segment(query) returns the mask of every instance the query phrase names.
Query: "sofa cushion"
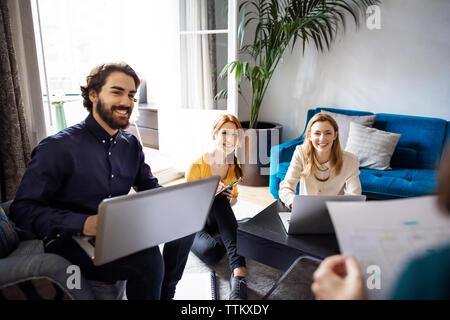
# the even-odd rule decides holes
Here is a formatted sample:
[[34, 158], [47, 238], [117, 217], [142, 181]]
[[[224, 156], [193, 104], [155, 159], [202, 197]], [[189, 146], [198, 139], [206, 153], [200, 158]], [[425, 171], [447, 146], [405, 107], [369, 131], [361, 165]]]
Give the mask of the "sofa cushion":
[[385, 131], [397, 133], [401, 134], [401, 137], [396, 148], [391, 160], [391, 168], [397, 168], [428, 169], [436, 169], [441, 155], [441, 150], [445, 140], [447, 123], [444, 119], [388, 114], [379, 113], [372, 127]]
[[388, 132], [374, 128], [367, 127], [354, 122], [350, 123], [349, 137], [345, 151], [349, 152], [357, 156], [359, 160], [361, 168], [367, 168], [381, 170], [390, 170], [390, 163], [391, 159], [401, 134], [399, 134]]
[[339, 138], [342, 150], [345, 149], [348, 139], [349, 132], [350, 128], [350, 123], [355, 122], [364, 126], [371, 127], [375, 121], [376, 115], [355, 116], [351, 116], [338, 113], [331, 112], [326, 110], [320, 112], [331, 116], [337, 122], [339, 130]]
[[436, 184], [435, 183], [438, 172], [434, 170], [420, 169], [404, 169], [394, 168], [390, 171], [382, 171], [370, 169], [361, 169], [359, 178], [363, 187], [364, 193], [370, 193], [390, 196], [395, 197], [412, 197], [425, 195], [435, 193]]
[[19, 240], [18, 236], [13, 226], [6, 215], [0, 206], [0, 258], [4, 258], [10, 254], [18, 244]]

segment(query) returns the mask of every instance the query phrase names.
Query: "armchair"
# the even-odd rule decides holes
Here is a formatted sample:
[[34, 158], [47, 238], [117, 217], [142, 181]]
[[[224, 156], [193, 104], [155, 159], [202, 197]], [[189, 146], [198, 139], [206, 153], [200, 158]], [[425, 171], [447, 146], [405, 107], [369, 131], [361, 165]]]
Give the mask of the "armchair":
[[[35, 238], [31, 233], [16, 229], [8, 219], [9, 213], [9, 207], [12, 201], [0, 203], [0, 212], [1, 222], [0, 229], [1, 251], [4, 256], [0, 256], [0, 299], [78, 299], [82, 300], [101, 299], [122, 299], [125, 290], [124, 281], [120, 281], [114, 284], [90, 281], [81, 276], [79, 289], [75, 288], [71, 289], [67, 284], [72, 274], [69, 268], [72, 264], [64, 258], [55, 254], [45, 253], [42, 241]], [[10, 253], [2, 249], [6, 248]]]

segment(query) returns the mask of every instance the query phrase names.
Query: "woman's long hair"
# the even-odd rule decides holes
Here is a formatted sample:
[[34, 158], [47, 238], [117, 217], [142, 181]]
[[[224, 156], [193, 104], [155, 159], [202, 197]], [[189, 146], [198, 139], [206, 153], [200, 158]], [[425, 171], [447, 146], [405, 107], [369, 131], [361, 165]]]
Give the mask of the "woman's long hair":
[[[215, 136], [223, 125], [230, 122], [234, 124], [239, 132], [243, 130], [243, 128], [240, 122], [234, 115], [228, 114], [223, 114], [215, 120], [212, 130], [212, 135]], [[234, 154], [234, 156], [235, 174], [237, 178], [244, 177], [243, 172], [237, 160], [236, 154]], [[238, 138], [239, 139], [240, 139], [240, 133]], [[240, 140], [239, 140], [238, 145], [240, 144]]]
[[303, 162], [303, 169], [301, 173], [302, 176], [309, 176], [315, 173], [317, 169], [317, 165], [315, 164], [314, 157], [315, 150], [311, 140], [311, 129], [314, 123], [319, 122], [328, 121], [332, 126], [337, 134], [337, 136], [333, 143], [330, 160], [331, 168], [335, 170], [336, 177], [341, 171], [343, 164], [343, 159], [341, 147], [339, 137], [338, 130], [338, 126], [335, 120], [331, 116], [326, 114], [318, 113], [312, 117], [308, 123], [306, 130], [305, 137], [304, 141], [301, 146], [301, 154]]

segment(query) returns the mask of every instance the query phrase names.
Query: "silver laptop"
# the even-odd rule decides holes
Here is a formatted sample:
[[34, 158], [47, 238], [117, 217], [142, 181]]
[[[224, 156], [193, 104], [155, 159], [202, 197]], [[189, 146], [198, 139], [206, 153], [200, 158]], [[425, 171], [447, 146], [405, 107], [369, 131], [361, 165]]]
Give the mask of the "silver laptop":
[[75, 241], [80, 245], [93, 260], [94, 265], [98, 266], [151, 247], [177, 239], [195, 233], [203, 228], [214, 199], [220, 177], [215, 176], [168, 187], [153, 189], [129, 195], [121, 196], [103, 200], [98, 207], [97, 233], [94, 246], [92, 242], [93, 237], [74, 236]]
[[279, 215], [285, 229], [288, 234], [334, 234], [334, 228], [326, 206], [326, 201], [366, 201], [366, 195], [305, 195], [303, 196], [295, 196], [292, 207], [292, 212], [279, 212]]

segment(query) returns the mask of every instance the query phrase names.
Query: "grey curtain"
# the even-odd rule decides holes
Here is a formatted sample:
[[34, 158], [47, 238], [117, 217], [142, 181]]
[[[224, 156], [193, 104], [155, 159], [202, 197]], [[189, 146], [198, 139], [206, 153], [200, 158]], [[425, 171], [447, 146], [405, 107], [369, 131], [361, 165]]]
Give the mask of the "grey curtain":
[[15, 51], [13, 45], [9, 14], [6, 0], [0, 0], [0, 181], [1, 179], [0, 189], [1, 201], [6, 201], [14, 198], [15, 193], [19, 185], [22, 176], [30, 159], [30, 143], [27, 135], [24, 112], [19, 84], [17, 66], [15, 56]]
[[[208, 36], [209, 48], [209, 54], [211, 65], [211, 69], [212, 71], [211, 75], [213, 94], [214, 98], [217, 94], [217, 67], [216, 44], [216, 34], [212, 34]], [[215, 0], [207, 0], [208, 24], [208, 30], [216, 30], [216, 21], [215, 14], [216, 16]], [[218, 101], [214, 100], [214, 105], [213, 109], [217, 109], [217, 102]]]

